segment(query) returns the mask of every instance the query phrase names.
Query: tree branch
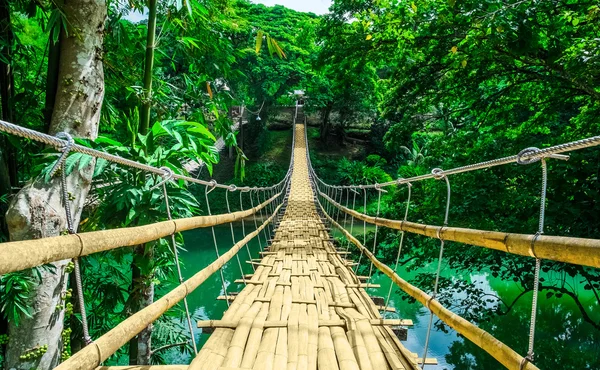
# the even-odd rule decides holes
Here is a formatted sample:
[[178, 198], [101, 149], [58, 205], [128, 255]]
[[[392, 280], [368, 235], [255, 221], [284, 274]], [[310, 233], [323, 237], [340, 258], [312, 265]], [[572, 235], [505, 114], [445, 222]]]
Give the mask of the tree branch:
[[188, 343], [186, 342], [178, 342], [180, 343], [175, 343], [163, 346], [151, 351], [150, 355], [151, 354], [152, 355], [160, 351], [171, 348], [179, 346], [185, 345]]

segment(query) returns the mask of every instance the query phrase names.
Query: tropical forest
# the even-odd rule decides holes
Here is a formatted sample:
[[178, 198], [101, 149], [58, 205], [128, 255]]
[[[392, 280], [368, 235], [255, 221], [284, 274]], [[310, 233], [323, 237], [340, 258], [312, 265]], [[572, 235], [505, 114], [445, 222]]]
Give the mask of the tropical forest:
[[115, 370], [250, 369], [426, 369], [435, 370], [558, 369], [600, 369], [600, 147], [600, 3], [596, 0], [337, 0], [279, 1], [227, 0], [0, 0], [0, 368], [10, 370], [91, 369]]

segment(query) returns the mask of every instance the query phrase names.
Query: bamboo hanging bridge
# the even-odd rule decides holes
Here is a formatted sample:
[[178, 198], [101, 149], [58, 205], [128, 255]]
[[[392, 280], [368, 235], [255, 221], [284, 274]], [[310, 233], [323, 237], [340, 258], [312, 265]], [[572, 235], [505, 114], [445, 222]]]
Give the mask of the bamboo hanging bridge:
[[[392, 328], [412, 325], [409, 320], [383, 318], [381, 312], [390, 311], [388, 303], [376, 305], [367, 293], [374, 267], [391, 279], [395, 285], [429, 309], [431, 313], [488, 353], [508, 369], [535, 369], [533, 350], [537, 289], [534, 293], [530, 347], [526, 356], [522, 356], [481, 329], [442, 306], [436, 299], [437, 280], [431, 295], [411, 285], [396, 273], [397, 266], [389, 267], [376, 258], [376, 240], [371, 251], [352, 234], [355, 221], [400, 230], [404, 239], [404, 232], [423, 235], [441, 240], [439, 267], [443, 258], [444, 240], [526, 256], [600, 268], [600, 240], [543, 235], [543, 218], [545, 195], [546, 159], [567, 159], [560, 153], [600, 145], [600, 136], [544, 149], [529, 148], [518, 155], [445, 171], [437, 169], [430, 174], [388, 183], [341, 187], [328, 185], [317, 177], [310, 164], [304, 124], [294, 124], [294, 147], [289, 171], [281, 182], [270, 187], [254, 188], [228, 186], [187, 177], [164, 168], [154, 168], [75, 144], [68, 136], [64, 139], [42, 134], [0, 121], [0, 130], [39, 141], [62, 150], [61, 163], [71, 151], [102, 158], [160, 176], [166, 201], [168, 197], [166, 182], [176, 179], [198, 183], [206, 187], [206, 200], [210, 191], [220, 188], [227, 193], [239, 191], [241, 210], [219, 215], [204, 216], [170, 220], [146, 226], [80, 233], [71, 230], [72, 234], [36, 240], [8, 242], [0, 245], [0, 275], [62, 260], [80, 258], [94, 253], [142, 244], [188, 230], [253, 219], [255, 228], [236, 243], [232, 232], [233, 246], [209, 265], [147, 307], [132, 315], [99, 338], [90, 338], [88, 345], [59, 365], [56, 369], [96, 369], [168, 310], [182, 301], [188, 311], [186, 296], [235, 257], [242, 271], [239, 253], [254, 238], [264, 237], [265, 245], [260, 258], [248, 258], [254, 274], [239, 276], [244, 288], [237, 294], [229, 294], [223, 279], [223, 297], [229, 306], [222, 318], [198, 322], [196, 326], [211, 330], [212, 334], [189, 365], [106, 367], [101, 369], [154, 369], [158, 370], [201, 369], [417, 369], [435, 361], [426, 357], [431, 323], [422, 357], [405, 349]], [[385, 187], [406, 184], [429, 179], [444, 180], [448, 186], [448, 206], [450, 202], [450, 175], [510, 163], [531, 163], [537, 160], [542, 161], [543, 181], [540, 231], [529, 235], [447, 227], [448, 212], [443, 226], [424, 225], [410, 222], [382, 219], [354, 211], [357, 196], [371, 189], [381, 194]], [[357, 276], [354, 268], [365, 256], [370, 264], [369, 276]], [[331, 228], [338, 228], [348, 244], [344, 250], [332, 240]], [[357, 263], [348, 259], [350, 244], [361, 252]], [[245, 193], [253, 207], [243, 210], [242, 201]], [[196, 350], [193, 328], [187, 312], [193, 344]], [[262, 223], [257, 225], [256, 214], [263, 216]], [[81, 312], [85, 314], [85, 303], [80, 299]], [[539, 262], [536, 269], [536, 280], [539, 275]], [[88, 326], [82, 314], [84, 329]]]

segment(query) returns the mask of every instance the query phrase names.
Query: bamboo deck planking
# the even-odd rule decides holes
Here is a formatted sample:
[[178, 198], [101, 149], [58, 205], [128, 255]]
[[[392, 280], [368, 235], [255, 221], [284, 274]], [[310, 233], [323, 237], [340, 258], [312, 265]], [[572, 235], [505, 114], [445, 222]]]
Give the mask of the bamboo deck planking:
[[364, 284], [350, 268], [354, 264], [343, 257], [347, 254], [337, 252], [314, 204], [314, 194], [309, 181], [303, 125], [296, 125], [294, 152], [295, 159], [287, 208], [268, 249], [260, 260], [247, 261], [255, 267], [255, 274], [246, 276], [245, 285], [238, 295], [227, 297], [233, 301], [221, 320], [198, 323], [202, 327], [215, 327], [214, 332], [191, 364], [189, 369], [265, 369], [270, 370], [289, 369], [306, 370], [310, 369], [337, 370], [372, 369], [376, 370], [393, 369], [418, 370], [417, 357], [403, 347], [388, 325], [411, 322], [396, 320], [382, 321], [379, 310], [363, 288], [376, 286]]

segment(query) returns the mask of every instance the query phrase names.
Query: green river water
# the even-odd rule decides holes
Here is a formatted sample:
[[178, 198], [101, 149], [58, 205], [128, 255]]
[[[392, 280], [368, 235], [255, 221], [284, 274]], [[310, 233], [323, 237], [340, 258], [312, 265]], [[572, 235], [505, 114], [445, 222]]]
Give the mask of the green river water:
[[[600, 369], [600, 331], [584, 321], [579, 311], [571, 299], [565, 296], [559, 299], [554, 297], [547, 299], [544, 293], [540, 295], [536, 337], [536, 364], [542, 369]], [[428, 357], [435, 357], [440, 365], [425, 367], [432, 370], [453, 369], [461, 370], [474, 369], [503, 369], [501, 365], [479, 348], [460, 337], [452, 329], [446, 333], [433, 329], [429, 348]], [[495, 317], [492, 321], [481, 324], [483, 328], [521, 354], [526, 354], [531, 308], [531, 295], [522, 298], [508, 315]], [[184, 232], [186, 251], [182, 253], [181, 259], [185, 264], [183, 272], [186, 279], [215, 260], [215, 251], [210, 228]], [[188, 297], [191, 312], [200, 319], [219, 319], [228, 306], [224, 301], [217, 301], [216, 297], [223, 294], [220, 276], [217, 272]], [[403, 301], [395, 291], [390, 301], [403, 318], [413, 320], [414, 326], [408, 329], [408, 339], [402, 343], [410, 350], [422, 356], [429, 317], [429, 312], [418, 303], [411, 304]], [[463, 274], [459, 271], [444, 269], [442, 275], [455, 277], [477, 285], [509, 302], [521, 292], [515, 283], [496, 279], [485, 272], [477, 274]], [[242, 290], [243, 285], [232, 283], [241, 276], [235, 257], [223, 269], [229, 293]], [[225, 252], [233, 245], [229, 225], [214, 227], [220, 253]], [[579, 294], [580, 300], [591, 308], [596, 320], [600, 321], [600, 309], [595, 298], [581, 287]], [[380, 289], [370, 289], [370, 295], [386, 296], [391, 282], [385, 275], [376, 275], [372, 281], [381, 285]], [[248, 260], [247, 252], [242, 248], [240, 255], [245, 274], [252, 273], [252, 267], [243, 261]], [[257, 258], [259, 249], [256, 237], [249, 245], [253, 258]], [[201, 329], [196, 329], [196, 339], [202, 346], [209, 336], [201, 333]], [[242, 238], [241, 224], [234, 224], [236, 241]], [[254, 230], [253, 221], [245, 221], [246, 232]], [[411, 274], [401, 270], [398, 274], [409, 281]], [[575, 277], [572, 284], [581, 284]]]

